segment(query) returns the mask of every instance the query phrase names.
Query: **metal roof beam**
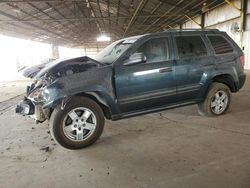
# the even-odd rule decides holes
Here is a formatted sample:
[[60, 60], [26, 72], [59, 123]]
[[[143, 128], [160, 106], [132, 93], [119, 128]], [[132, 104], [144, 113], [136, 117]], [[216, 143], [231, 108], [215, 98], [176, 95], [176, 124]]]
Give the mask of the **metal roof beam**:
[[[89, 7], [91, 11], [91, 15], [95, 18], [97, 17], [91, 4], [90, 0], [86, 0], [87, 6], [89, 6]], [[102, 31], [101, 26], [100, 28], [100, 24], [96, 19], [95, 21], [96, 25], [100, 32]]]
[[[151, 26], [150, 26], [143, 31], [146, 32], [152, 30], [152, 26], [161, 20], [163, 18], [164, 18], [165, 15], [172, 11], [175, 7], [170, 8], [168, 11], [167, 11], [164, 13], [162, 17], [156, 19], [151, 25]], [[177, 4], [176, 2], [176, 6], [182, 3], [184, 0], [180, 0]]]
[[109, 20], [108, 18], [109, 22], [109, 28], [111, 24], [110, 19], [110, 2], [111, 1], [107, 0], [107, 4], [108, 16]]
[[[81, 36], [82, 31], [81, 29], [77, 29], [80, 27], [71, 21], [69, 19], [68, 22], [76, 29], [73, 29], [67, 26], [67, 25], [63, 27], [69, 28], [68, 29], [72, 32], [73, 32], [75, 36], [72, 38], [76, 39], [75, 38], [79, 40], [80, 38], [82, 41], [82, 34]], [[53, 5], [47, 2], [46, 4], [55, 10], [56, 13], [57, 11], [57, 15], [58, 14], [63, 18], [65, 18], [65, 16]], [[75, 30], [78, 30], [78, 32], [73, 31]], [[65, 3], [64, 6], [66, 7]]]
[[[120, 14], [120, 2], [122, 1], [118, 0], [117, 7], [117, 12], [116, 17], [118, 18]], [[116, 19], [116, 26], [118, 23], [118, 19]]]
[[136, 19], [138, 14], [140, 13], [141, 9], [145, 4], [145, 2], [148, 0], [141, 0], [139, 3], [139, 4], [134, 12], [134, 13], [129, 22], [128, 25], [125, 30], [123, 34], [123, 38], [125, 36], [132, 25]]
[[[162, 4], [161, 0], [158, 5], [150, 12], [150, 15], [154, 14], [161, 6]], [[150, 17], [151, 16], [149, 16], [145, 18], [142, 23], [144, 24]]]
[[102, 18], [103, 27], [105, 27], [105, 21], [104, 21], [102, 12], [99, 0], [97, 0], [97, 4], [100, 14], [101, 19]]
[[[64, 40], [68, 42], [72, 42], [71, 40], [61, 36], [61, 35], [57, 33], [52, 31], [36, 25], [31, 23], [25, 23], [26, 25], [31, 27], [47, 32], [45, 33], [49, 33], [57, 37], [58, 36], [62, 38]], [[0, 10], [0, 14], [5, 16], [11, 19], [19, 19], [16, 17], [11, 15], [4, 12]]]
[[[49, 14], [45, 12], [41, 9], [31, 3], [28, 3], [30, 6], [37, 10], [51, 19], [53, 19], [55, 18], [49, 15]], [[62, 28], [66, 28], [73, 33], [75, 32], [71, 31], [71, 29], [66, 26], [60, 21], [59, 20], [55, 22], [59, 23], [58, 24], [62, 26]], [[50, 7], [52, 6], [47, 5]], [[56, 27], [55, 29], [57, 29]]]
[[[29, 2], [35, 3], [38, 2], [38, 3], [43, 2], [62, 2], [66, 0], [1, 0], [0, 3], [0, 4], [3, 3], [23, 3], [25, 4]], [[79, 2], [85, 2], [86, 4], [86, 1], [84, 0], [72, 0], [70, 1]]]
[[[65, 21], [72, 20], [70, 21], [85, 20], [102, 20], [116, 19], [114, 20], [120, 19], [124, 19], [131, 18], [131, 16], [111, 16], [109, 17], [78, 17], [66, 18], [68, 17], [60, 18], [48, 18], [42, 19], [44, 18], [27, 19], [21, 19], [19, 18], [15, 20], [0, 20], [0, 22], [31, 22], [48, 21]], [[172, 16], [181, 16], [184, 14], [167, 14], [163, 16], [161, 15], [140, 15], [136, 17], [139, 18], [148, 18], [146, 17], [155, 18], [161, 18], [159, 17], [166, 18]]]
[[[187, 16], [183, 15], [179, 17], [178, 16], [175, 20], [174, 18], [174, 21], [167, 24], [172, 25], [178, 22], [183, 19], [185, 19], [185, 21], [186, 21], [185, 17]], [[197, 8], [195, 7], [199, 6], [205, 2], [207, 1], [205, 0], [204, 0], [200, 2], [193, 7], [193, 8]], [[199, 11], [200, 10], [195, 10], [197, 11], [193, 12], [194, 15], [193, 16], [197, 15]], [[213, 3], [218, 1], [219, 0], [215, 0], [208, 5], [209, 6], [213, 4]], [[187, 13], [189, 13], [188, 11]]]
[[[189, 13], [188, 11], [184, 11], [182, 15], [179, 16], [171, 22], [168, 22], [167, 25], [172, 26], [174, 26], [172, 25], [180, 21], [181, 20], [185, 19], [185, 21], [186, 21], [185, 17], [186, 18], [185, 14]], [[192, 8], [195, 8], [201, 5], [205, 2], [206, 2], [206, 0], [202, 0], [204, 1], [201, 1]], [[193, 17], [198, 14], [199, 10], [194, 11], [196, 12], [191, 12], [193, 13], [192, 17]], [[154, 32], [160, 31], [162, 28], [163, 30], [164, 24], [163, 27], [155, 29]], [[217, 1], [215, 0], [213, 2], [209, 4], [209, 5]]]

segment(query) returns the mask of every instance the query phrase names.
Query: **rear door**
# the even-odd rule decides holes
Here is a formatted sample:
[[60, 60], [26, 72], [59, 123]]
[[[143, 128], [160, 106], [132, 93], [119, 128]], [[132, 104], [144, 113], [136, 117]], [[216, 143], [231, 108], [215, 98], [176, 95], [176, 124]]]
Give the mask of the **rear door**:
[[206, 44], [206, 39], [202, 35], [198, 34], [189, 34], [177, 33], [173, 34], [176, 56], [176, 75], [175, 75], [177, 86], [177, 95], [180, 101], [189, 100], [194, 100], [200, 98], [201, 93], [201, 89], [203, 86], [207, 78], [207, 72], [215, 67], [214, 61], [214, 57], [210, 53]]
[[174, 78], [174, 72], [172, 56], [171, 45], [170, 37], [158, 37], [156, 38], [152, 38], [144, 42], [132, 51], [130, 55], [134, 53], [143, 53], [146, 57], [146, 62], [138, 64], [130, 65], [124, 65], [124, 61], [119, 65], [115, 65], [115, 78], [116, 92], [118, 101], [120, 108], [123, 113], [134, 111], [162, 106], [169, 103], [174, 102], [174, 97], [176, 94], [176, 86]]

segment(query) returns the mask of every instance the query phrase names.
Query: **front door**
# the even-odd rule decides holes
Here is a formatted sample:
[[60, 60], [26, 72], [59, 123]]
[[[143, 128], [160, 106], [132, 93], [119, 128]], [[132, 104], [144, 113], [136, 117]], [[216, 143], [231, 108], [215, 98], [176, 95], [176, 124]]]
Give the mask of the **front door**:
[[176, 87], [174, 75], [174, 67], [173, 63], [170, 49], [169, 50], [170, 41], [168, 37], [161, 38], [157, 38], [149, 39], [131, 53], [143, 53], [146, 57], [146, 61], [138, 64], [126, 65], [123, 64], [115, 68], [115, 78], [116, 92], [119, 106], [122, 113], [140, 110], [145, 110], [147, 109], [166, 105], [166, 104], [174, 102], [174, 97], [176, 93]]

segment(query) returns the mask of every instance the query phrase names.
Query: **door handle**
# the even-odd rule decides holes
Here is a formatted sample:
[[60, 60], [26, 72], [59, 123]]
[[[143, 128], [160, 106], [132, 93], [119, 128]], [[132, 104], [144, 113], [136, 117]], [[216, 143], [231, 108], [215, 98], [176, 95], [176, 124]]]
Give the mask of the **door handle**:
[[210, 66], [214, 66], [216, 64], [207, 64], [203, 66], [207, 67]]
[[172, 68], [170, 67], [167, 67], [159, 69], [159, 73], [170, 72], [172, 72]]

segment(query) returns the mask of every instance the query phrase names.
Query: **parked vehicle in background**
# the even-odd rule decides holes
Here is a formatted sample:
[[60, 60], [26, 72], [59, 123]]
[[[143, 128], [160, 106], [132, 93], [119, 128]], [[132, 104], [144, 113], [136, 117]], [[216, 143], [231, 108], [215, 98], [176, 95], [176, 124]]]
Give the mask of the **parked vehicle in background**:
[[188, 31], [168, 31], [160, 33], [137, 36], [122, 39], [113, 43], [100, 52], [94, 59], [85, 56], [55, 63], [41, 72], [38, 79], [28, 87], [26, 97], [17, 105], [16, 112], [25, 115], [30, 115], [35, 118], [37, 122], [43, 122], [49, 120], [52, 135], [56, 142], [65, 148], [76, 149], [85, 147], [95, 142], [101, 135], [104, 125], [104, 118], [114, 120], [192, 104], [198, 104], [200, 115], [217, 116], [224, 114], [228, 110], [231, 100], [231, 94], [240, 90], [245, 82], [246, 76], [244, 72], [244, 54], [234, 41], [224, 32], [217, 30], [190, 30]]
[[52, 58], [50, 58], [45, 60], [44, 60], [40, 63], [39, 64], [27, 67], [21, 70], [20, 69], [21, 74], [25, 77], [32, 78], [42, 69], [46, 66], [56, 60]]

